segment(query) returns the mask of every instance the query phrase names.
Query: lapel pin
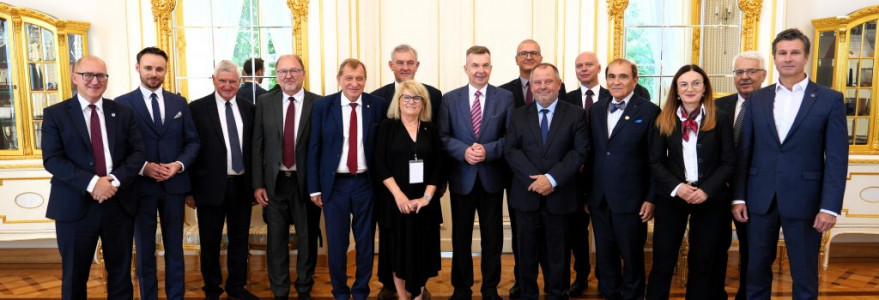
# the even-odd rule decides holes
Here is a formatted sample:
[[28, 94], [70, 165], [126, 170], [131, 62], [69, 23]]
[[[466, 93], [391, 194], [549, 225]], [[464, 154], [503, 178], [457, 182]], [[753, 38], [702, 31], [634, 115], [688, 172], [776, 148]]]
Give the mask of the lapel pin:
[[816, 97], [815, 93], [811, 93], [810, 95], [812, 98]]
[[115, 117], [117, 115], [115, 113], [111, 113], [111, 117]]
[[625, 120], [629, 120], [631, 118], [629, 116], [625, 116], [624, 118]]

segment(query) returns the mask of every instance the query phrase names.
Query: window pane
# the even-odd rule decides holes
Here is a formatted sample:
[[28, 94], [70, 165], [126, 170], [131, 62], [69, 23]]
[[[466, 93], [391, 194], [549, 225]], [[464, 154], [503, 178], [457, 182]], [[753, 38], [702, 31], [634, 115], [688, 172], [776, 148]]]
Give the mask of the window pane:
[[665, 76], [673, 76], [680, 67], [692, 63], [693, 43], [693, 28], [667, 28], [662, 32], [661, 39], [662, 53], [661, 74]]
[[15, 103], [13, 86], [11, 77], [16, 73], [10, 71], [10, 54], [8, 45], [13, 45], [8, 29], [10, 25], [6, 19], [0, 18], [0, 131], [0, 150], [18, 149], [15, 115]]
[[816, 83], [829, 87], [831, 87], [833, 82], [833, 69], [835, 57], [836, 35], [836, 31], [828, 31], [824, 32], [821, 32], [817, 42], [818, 42], [818, 51], [816, 56], [818, 59], [817, 64], [817, 74], [814, 75]]
[[660, 75], [661, 49], [654, 45], [661, 45], [661, 40], [662, 28], [627, 28], [625, 39], [625, 57], [635, 62], [639, 69], [639, 76]]
[[852, 87], [853, 87], [857, 86], [859, 81], [858, 79], [859, 71], [858, 73], [859, 67], [859, 60], [857, 59], [850, 59], [848, 64], [847, 85], [847, 86]]
[[174, 31], [178, 34], [175, 38], [184, 38], [186, 41], [185, 54], [185, 68], [180, 68], [183, 66], [177, 66], [177, 75], [187, 77], [211, 77], [215, 63], [214, 54], [212, 48], [213, 41], [212, 30], [208, 28], [200, 28], [184, 29], [180, 28]]
[[876, 38], [876, 33], [877, 21], [873, 21], [865, 23], [865, 27], [863, 49], [863, 57], [871, 57], [874, 55]]
[[865, 117], [860, 117], [856, 119], [855, 130], [855, 138], [854, 145], [866, 145], [868, 140], [869, 124], [869, 118]]
[[[258, 20], [259, 26], [282, 27], [286, 27], [291, 28], [292, 13], [287, 5], [286, 1], [257, 1], [259, 6], [259, 10]], [[288, 36], [293, 34], [289, 34], [293, 29], [288, 30]]]
[[844, 101], [846, 109], [846, 115], [849, 116], [855, 116], [856, 107], [857, 89], [853, 88], [848, 88], [847, 87]]
[[873, 75], [873, 59], [865, 59], [861, 61], [860, 77], [860, 81], [858, 82], [859, 86], [864, 87], [872, 87]]
[[863, 89], [859, 89], [858, 97], [857, 110], [856, 115], [861, 116], [870, 116], [871, 89], [865, 89], [861, 88]]
[[854, 133], [854, 119], [852, 118], [847, 118], [847, 128], [849, 144], [852, 144], [854, 140], [853, 135], [854, 137], [853, 131]]
[[253, 0], [223, 0], [219, 1], [211, 1], [212, 22], [213, 26], [233, 27], [244, 26], [255, 26], [254, 21], [258, 11]]
[[851, 29], [850, 33], [849, 48], [850, 57], [861, 57], [861, 45], [863, 37], [862, 32], [863, 26], [858, 26]]
[[660, 77], [639, 77], [639, 84], [646, 88], [650, 95], [650, 101], [654, 103], [659, 103], [659, 99], [658, 95], [660, 94]]

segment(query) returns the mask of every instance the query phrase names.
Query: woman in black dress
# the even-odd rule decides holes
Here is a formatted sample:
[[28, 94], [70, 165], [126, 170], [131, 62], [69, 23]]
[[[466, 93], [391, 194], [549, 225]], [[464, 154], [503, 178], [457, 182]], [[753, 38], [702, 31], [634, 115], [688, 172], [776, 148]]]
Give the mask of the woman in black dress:
[[382, 219], [380, 232], [390, 240], [386, 244], [389, 249], [383, 248], [379, 251], [390, 251], [391, 266], [399, 299], [421, 299], [423, 289], [428, 278], [437, 276], [441, 266], [439, 226], [442, 222], [441, 209], [437, 199], [432, 198], [443, 179], [441, 168], [443, 158], [442, 145], [436, 126], [430, 122], [431, 116], [429, 95], [423, 84], [408, 79], [398, 86], [389, 106], [387, 117], [379, 126], [376, 139], [375, 168], [377, 176], [388, 189], [382, 189], [378, 218]]
[[689, 243], [686, 299], [727, 299], [723, 277], [718, 278], [712, 274], [726, 274], [727, 257], [725, 251], [721, 254], [716, 251], [721, 243], [728, 243], [731, 237], [729, 192], [726, 185], [734, 171], [735, 156], [733, 140], [733, 129], [727, 115], [716, 107], [709, 78], [701, 68], [695, 65], [687, 65], [680, 68], [674, 77], [663, 110], [656, 120], [657, 130], [650, 146], [650, 164], [657, 194], [653, 238], [653, 266], [649, 276], [646, 299], [668, 299], [671, 282], [683, 237], [689, 223], [688, 239]]

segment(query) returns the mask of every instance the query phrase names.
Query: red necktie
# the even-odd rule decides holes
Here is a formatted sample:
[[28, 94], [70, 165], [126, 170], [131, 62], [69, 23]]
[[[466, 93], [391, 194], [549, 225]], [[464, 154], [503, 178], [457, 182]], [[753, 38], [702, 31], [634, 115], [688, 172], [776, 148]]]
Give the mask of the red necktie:
[[681, 107], [681, 114], [686, 116], [686, 120], [682, 122], [682, 137], [684, 141], [689, 141], [689, 135], [690, 131], [694, 132], [694, 133], [698, 132], [698, 124], [695, 119], [701, 111], [698, 109], [688, 115], [686, 111], [682, 105]]
[[357, 103], [350, 103], [351, 109], [349, 125], [349, 129], [348, 146], [349, 146], [347, 158], [347, 165], [349, 172], [353, 175], [357, 173], [358, 169], [357, 156], [358, 158], [357, 148], [357, 140], [358, 121], [357, 117], [356, 110]]
[[94, 159], [95, 161], [95, 172], [97, 176], [102, 177], [107, 175], [106, 164], [104, 152], [104, 147], [102, 139], [102, 133], [99, 116], [97, 112], [95, 104], [91, 104], [87, 106], [91, 109], [90, 124], [90, 135]]
[[530, 82], [529, 82], [524, 86], [526, 87], [525, 104], [527, 105], [532, 103], [533, 101], [533, 96], [532, 92], [530, 88]]
[[295, 127], [295, 103], [293, 97], [288, 97], [289, 103], [286, 113], [284, 124], [283, 149], [283, 155], [282, 157], [284, 166], [291, 170], [295, 163], [295, 133], [294, 135]]

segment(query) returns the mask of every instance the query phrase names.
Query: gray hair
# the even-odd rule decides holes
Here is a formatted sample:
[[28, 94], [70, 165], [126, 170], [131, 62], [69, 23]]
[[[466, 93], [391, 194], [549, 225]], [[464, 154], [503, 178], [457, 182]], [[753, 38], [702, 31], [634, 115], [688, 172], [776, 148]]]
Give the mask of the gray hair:
[[393, 49], [391, 53], [391, 60], [393, 60], [394, 53], [395, 54], [401, 52], [405, 52], [410, 51], [414, 54], [416, 62], [417, 60], [418, 62], [418, 54], [416, 50], [414, 48], [407, 44], [401, 44], [393, 48]]
[[221, 60], [216, 66], [214, 71], [213, 76], [217, 76], [220, 72], [229, 72], [234, 73], [238, 76], [240, 77], [240, 71], [236, 63], [230, 60]]
[[759, 52], [755, 51], [746, 51], [740, 53], [735, 56], [732, 62], [733, 69], [735, 69], [735, 63], [740, 59], [748, 59], [757, 60], [758, 64], [761, 69], [766, 69], [765, 61], [764, 57]]

